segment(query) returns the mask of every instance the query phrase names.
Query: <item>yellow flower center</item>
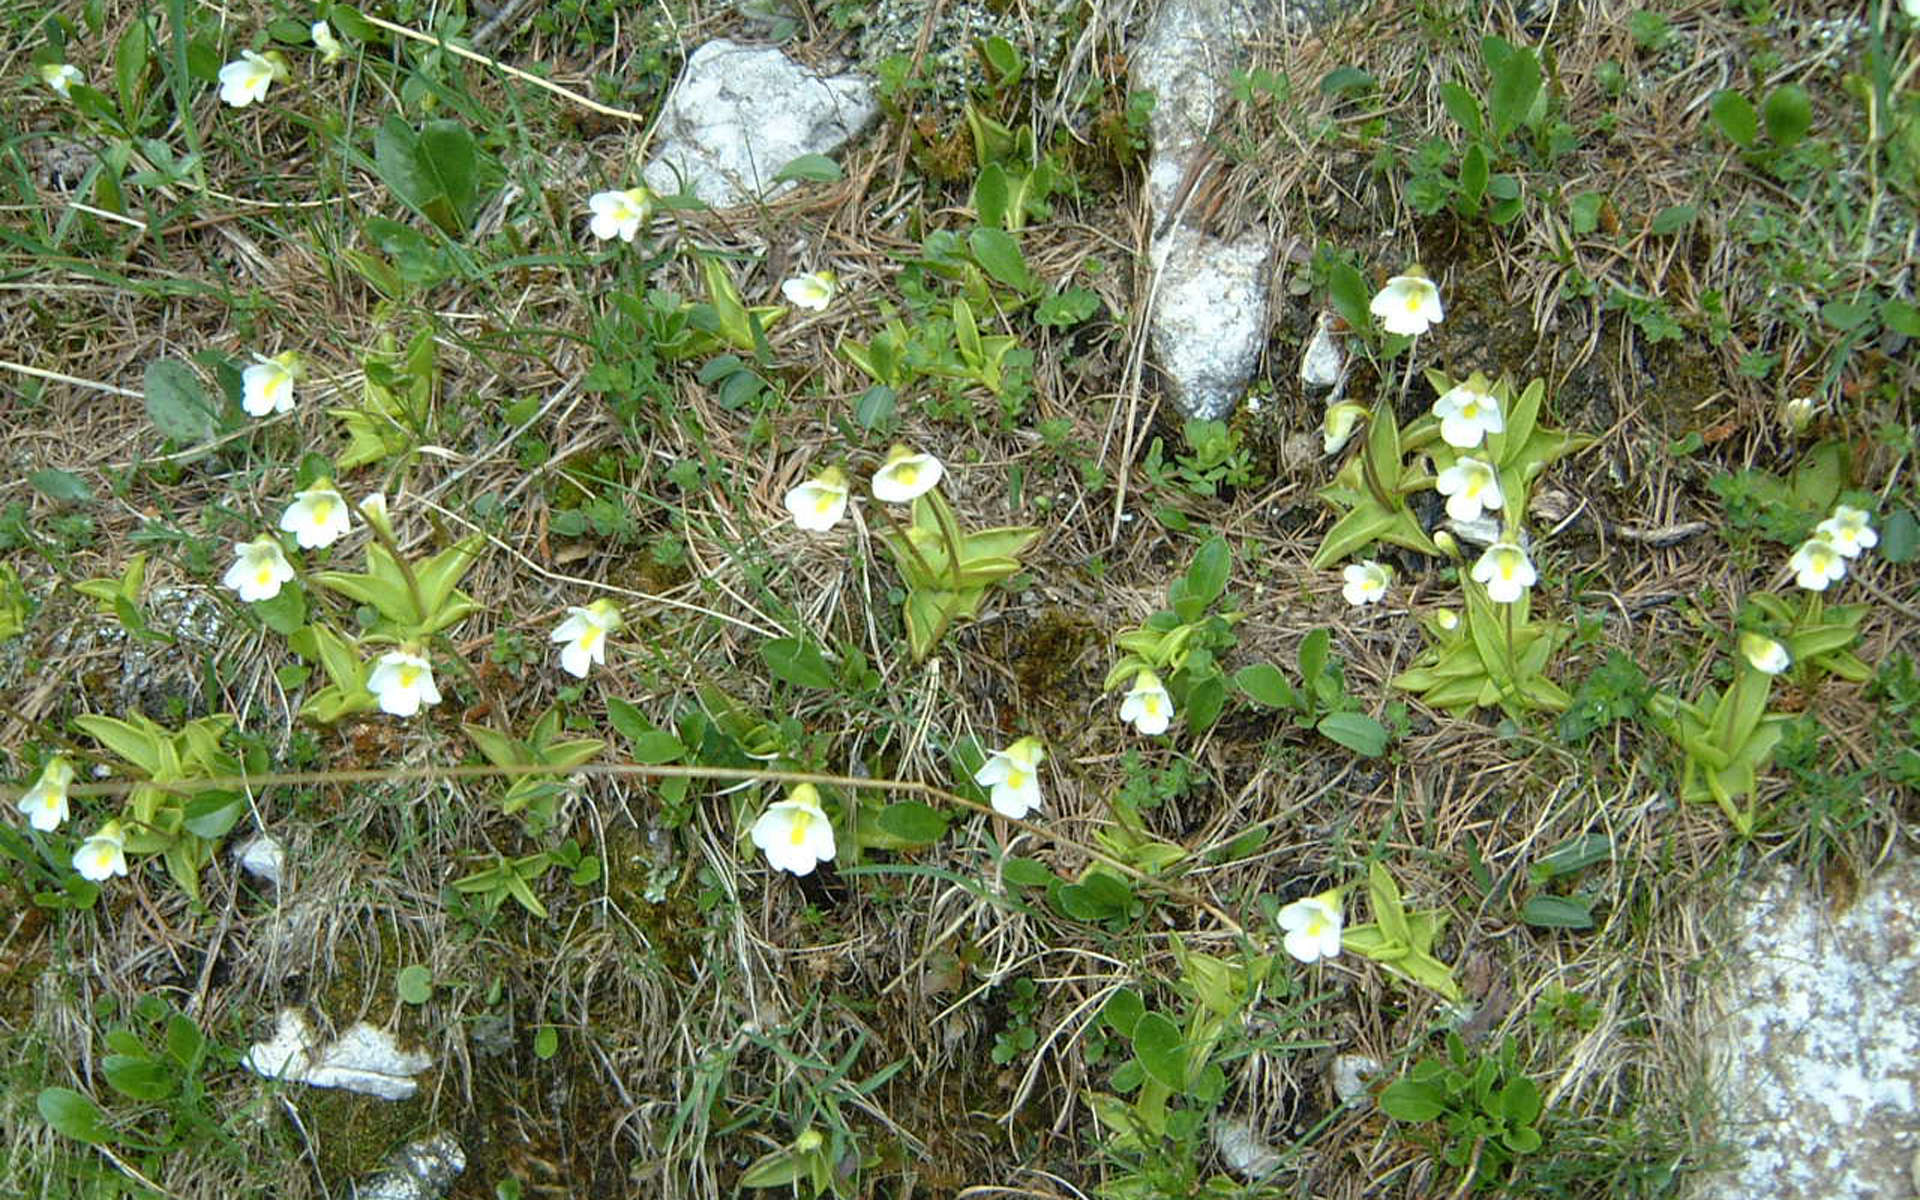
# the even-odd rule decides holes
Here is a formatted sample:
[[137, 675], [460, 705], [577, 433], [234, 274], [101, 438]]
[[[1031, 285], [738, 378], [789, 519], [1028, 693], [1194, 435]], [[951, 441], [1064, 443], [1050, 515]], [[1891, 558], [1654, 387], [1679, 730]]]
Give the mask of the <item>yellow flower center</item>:
[[324, 497], [315, 499], [311, 508], [312, 520], [315, 525], [324, 525], [329, 522], [335, 503], [330, 499]]
[[1417, 289], [1409, 289], [1406, 295], [1406, 310], [1410, 313], [1416, 313], [1421, 309], [1423, 297]]
[[1158, 693], [1148, 693], [1141, 696], [1143, 713], [1152, 716], [1160, 714], [1162, 703], [1162, 696]]
[[804, 844], [813, 819], [812, 814], [800, 809], [792, 814], [790, 834], [790, 844], [797, 847]]
[[814, 508], [816, 515], [825, 516], [833, 507], [837, 497], [824, 490], [815, 493]]
[[257, 586], [264, 587], [272, 585], [274, 574], [270, 566], [262, 565], [256, 576]]
[[1024, 788], [1027, 784], [1029, 777], [1026, 773], [1018, 769], [1014, 769], [1009, 771], [1004, 784], [1012, 790], [1019, 790]]
[[903, 463], [895, 468], [894, 474], [898, 483], [905, 487], [912, 488], [917, 482], [919, 470], [917, 465], [909, 463]]
[[604, 635], [604, 631], [599, 626], [590, 624], [582, 633], [578, 640], [579, 646], [584, 650], [591, 651]]
[[415, 687], [422, 673], [421, 668], [413, 665], [402, 665], [397, 672], [397, 680], [400, 687], [406, 689], [411, 689]]

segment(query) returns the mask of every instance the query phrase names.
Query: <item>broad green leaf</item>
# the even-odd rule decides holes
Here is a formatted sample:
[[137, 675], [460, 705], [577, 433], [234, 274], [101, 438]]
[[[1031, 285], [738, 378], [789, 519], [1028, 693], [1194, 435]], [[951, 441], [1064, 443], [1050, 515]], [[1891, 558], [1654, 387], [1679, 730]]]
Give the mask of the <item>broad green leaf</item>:
[[230, 831], [246, 811], [245, 799], [236, 793], [225, 791], [207, 791], [193, 795], [184, 806], [184, 828], [200, 838], [218, 839]]
[[95, 499], [91, 489], [80, 476], [63, 470], [48, 468], [31, 473], [27, 478], [30, 485], [47, 497], [63, 504], [89, 504]]
[[1232, 560], [1231, 552], [1224, 537], [1216, 535], [1200, 546], [1186, 574], [1186, 594], [1210, 605], [1223, 593], [1231, 570]]
[[836, 686], [833, 674], [821, 650], [805, 639], [790, 637], [773, 639], [761, 644], [760, 655], [774, 678], [804, 688], [828, 690]]
[[1326, 669], [1330, 651], [1330, 632], [1324, 628], [1316, 628], [1305, 635], [1299, 648], [1297, 659], [1301, 674], [1303, 688], [1311, 692]]
[[1484, 118], [1480, 102], [1470, 90], [1458, 83], [1450, 81], [1441, 85], [1440, 94], [1446, 110], [1471, 138], [1480, 138], [1484, 127]]
[[1387, 1086], [1379, 1097], [1379, 1108], [1395, 1119], [1411, 1123], [1419, 1123], [1433, 1120], [1446, 1110], [1444, 1091], [1436, 1085], [1404, 1079]]
[[1217, 673], [1210, 673], [1194, 683], [1187, 693], [1185, 715], [1189, 729], [1195, 733], [1201, 733], [1210, 728], [1223, 709], [1226, 695], [1226, 680]]
[[1362, 714], [1350, 712], [1340, 712], [1327, 715], [1315, 727], [1323, 736], [1366, 757], [1376, 757], [1385, 752], [1389, 739], [1389, 733], [1378, 721]]
[[1145, 1012], [1135, 1022], [1130, 1039], [1135, 1054], [1148, 1076], [1176, 1093], [1185, 1090], [1188, 1057], [1182, 1034], [1178, 1026], [1166, 1016], [1153, 1012]]
[[1657, 236], [1669, 236], [1679, 233], [1692, 224], [1697, 214], [1697, 206], [1686, 204], [1668, 206], [1656, 213], [1650, 224], [1650, 231]]
[[798, 156], [781, 167], [773, 177], [774, 182], [800, 181], [817, 182], [832, 182], [840, 180], [843, 176], [842, 168], [827, 156], [815, 153], [809, 153]]
[[417, 138], [416, 149], [420, 171], [431, 189], [446, 200], [455, 224], [446, 230], [451, 233], [463, 231], [476, 201], [478, 182], [478, 160], [473, 135], [461, 124], [448, 120], [434, 120], [426, 123]]
[[634, 761], [646, 765], [661, 765], [682, 760], [687, 755], [686, 747], [674, 734], [664, 730], [654, 730], [631, 738], [631, 754]]
[[1102, 1020], [1119, 1035], [1131, 1039], [1136, 1028], [1146, 1010], [1139, 994], [1130, 988], [1121, 988], [1113, 993], [1101, 1014]]
[[108, 1135], [103, 1123], [103, 1114], [89, 1097], [65, 1087], [47, 1087], [38, 1094], [36, 1106], [41, 1116], [54, 1131], [64, 1136], [88, 1143], [106, 1142]]
[[1495, 140], [1503, 139], [1528, 121], [1541, 87], [1541, 70], [1538, 58], [1532, 47], [1511, 47], [1495, 36], [1483, 39], [1483, 50], [1493, 77], [1488, 99], [1489, 114]]
[[1769, 138], [1781, 149], [1791, 149], [1804, 138], [1811, 126], [1813, 117], [1810, 95], [1802, 85], [1788, 82], [1777, 88], [1768, 95], [1762, 106], [1762, 116]]
[[164, 769], [167, 759], [166, 751], [160, 744], [160, 736], [147, 728], [115, 718], [92, 714], [73, 717], [74, 724], [121, 758], [134, 765], [150, 777], [159, 775]]
[[785, 1147], [765, 1154], [748, 1166], [737, 1184], [742, 1188], [785, 1188], [798, 1182], [807, 1172], [807, 1157], [791, 1147]]
[[178, 1076], [171, 1066], [142, 1055], [110, 1054], [102, 1059], [101, 1066], [108, 1083], [114, 1090], [134, 1100], [153, 1101], [165, 1099], [177, 1091]]
[[1529, 898], [1523, 906], [1520, 915], [1522, 921], [1535, 927], [1581, 929], [1592, 928], [1594, 923], [1589, 902], [1581, 898], [1546, 895], [1537, 895]]
[[899, 801], [886, 806], [878, 813], [877, 822], [883, 831], [904, 842], [915, 845], [927, 845], [938, 841], [946, 832], [950, 819], [947, 814], [918, 801]]
[[1355, 330], [1367, 330], [1374, 324], [1370, 311], [1371, 296], [1364, 279], [1356, 268], [1345, 262], [1336, 262], [1328, 270], [1329, 298], [1348, 325]]
[[1009, 884], [1024, 887], [1045, 887], [1056, 881], [1057, 876], [1041, 862], [1030, 858], [1014, 857], [1006, 860], [1002, 866], [1002, 878]]
[[1006, 229], [1009, 201], [1009, 188], [1005, 170], [997, 163], [990, 163], [980, 173], [975, 185], [973, 201], [976, 214], [983, 227]]
[[1017, 240], [1003, 230], [981, 227], [974, 230], [968, 240], [969, 248], [975, 260], [986, 273], [998, 282], [1024, 295], [1035, 289], [1036, 282], [1025, 262]]
[[1757, 142], [1759, 128], [1757, 115], [1750, 101], [1741, 93], [1732, 89], [1722, 89], [1714, 94], [1710, 102], [1710, 113], [1713, 121], [1723, 135], [1743, 149], [1752, 149]]
[[1258, 663], [1242, 669], [1233, 676], [1236, 687], [1250, 699], [1267, 708], [1296, 708], [1297, 700], [1293, 689], [1279, 669], [1268, 663]]
[[396, 977], [396, 993], [403, 1002], [412, 1005], [423, 1005], [430, 999], [433, 991], [432, 975], [429, 968], [420, 964], [412, 964], [400, 969]]
[[218, 407], [208, 398], [197, 377], [186, 363], [170, 359], [156, 359], [146, 367], [143, 384], [146, 410], [149, 419], [162, 436], [182, 445], [192, 445], [212, 439], [218, 430]]

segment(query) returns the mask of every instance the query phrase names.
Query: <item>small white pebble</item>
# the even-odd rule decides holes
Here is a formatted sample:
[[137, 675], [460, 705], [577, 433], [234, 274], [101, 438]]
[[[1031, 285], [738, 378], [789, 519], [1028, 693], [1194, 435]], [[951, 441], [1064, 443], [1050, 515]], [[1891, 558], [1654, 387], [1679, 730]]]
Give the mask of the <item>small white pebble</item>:
[[236, 857], [244, 870], [278, 887], [282, 882], [284, 863], [284, 853], [279, 843], [269, 835], [262, 834], [250, 840], [236, 851]]

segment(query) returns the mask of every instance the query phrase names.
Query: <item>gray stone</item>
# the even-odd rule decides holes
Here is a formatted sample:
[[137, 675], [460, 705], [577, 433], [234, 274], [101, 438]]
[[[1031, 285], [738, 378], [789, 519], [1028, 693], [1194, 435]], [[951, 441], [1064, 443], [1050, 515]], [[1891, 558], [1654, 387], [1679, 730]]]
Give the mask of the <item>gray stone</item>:
[[1170, 382], [1175, 403], [1187, 417], [1211, 420], [1229, 416], [1244, 394], [1266, 339], [1266, 309], [1273, 248], [1265, 234], [1256, 234], [1230, 243], [1182, 226], [1175, 226], [1149, 248], [1156, 275], [1151, 328], [1159, 362]]
[[393, 1155], [384, 1169], [354, 1186], [353, 1195], [359, 1200], [440, 1200], [448, 1194], [455, 1180], [465, 1170], [466, 1158], [463, 1148], [451, 1135], [441, 1133], [406, 1145]]
[[1272, 1173], [1282, 1164], [1282, 1157], [1273, 1145], [1260, 1136], [1259, 1131], [1245, 1118], [1234, 1116], [1219, 1116], [1212, 1123], [1212, 1139], [1223, 1164], [1233, 1173], [1245, 1179], [1258, 1179]]
[[1154, 232], [1149, 254], [1155, 272], [1149, 317], [1152, 343], [1176, 406], [1189, 418], [1220, 419], [1230, 414], [1243, 396], [1266, 338], [1268, 293], [1274, 250], [1268, 231], [1258, 228], [1231, 243], [1182, 225], [1181, 210], [1206, 164], [1206, 139], [1218, 113], [1231, 72], [1241, 63], [1245, 39], [1260, 27], [1256, 13], [1266, 5], [1235, 0], [1169, 0], [1156, 11], [1134, 55], [1134, 87], [1155, 93], [1148, 185]]
[[1336, 1096], [1342, 1104], [1353, 1104], [1357, 1102], [1371, 1102], [1369, 1085], [1384, 1069], [1377, 1059], [1361, 1054], [1341, 1054], [1334, 1059], [1330, 1068], [1331, 1083]]
[[279, 842], [270, 835], [260, 834], [248, 841], [235, 851], [235, 857], [244, 870], [276, 887], [282, 883], [284, 867], [284, 852]]
[[1788, 870], [1770, 874], [1740, 901], [1725, 952], [1726, 972], [1706, 1014], [1712, 1050], [1710, 1070], [1722, 1108], [1717, 1134], [1743, 1159], [1736, 1167], [1698, 1179], [1692, 1200], [1862, 1200], [1910, 1195], [1914, 1138], [1920, 1135], [1920, 928], [1920, 864], [1903, 856], [1883, 866], [1844, 912], [1834, 913], [1827, 900]]
[[1333, 390], [1327, 401], [1329, 405], [1337, 402], [1342, 392], [1346, 366], [1346, 356], [1331, 328], [1331, 315], [1323, 311], [1316, 322], [1315, 329], [1303, 353], [1299, 369], [1299, 376], [1303, 385], [1312, 390]]
[[881, 113], [870, 80], [852, 74], [827, 78], [814, 74], [775, 48], [746, 46], [722, 39], [705, 43], [689, 57], [684, 71], [667, 98], [657, 129], [661, 142], [642, 174], [648, 187], [661, 194], [677, 194], [684, 188], [715, 208], [727, 208], [774, 195], [794, 185], [772, 181], [781, 168], [806, 153], [830, 155], [869, 127]]

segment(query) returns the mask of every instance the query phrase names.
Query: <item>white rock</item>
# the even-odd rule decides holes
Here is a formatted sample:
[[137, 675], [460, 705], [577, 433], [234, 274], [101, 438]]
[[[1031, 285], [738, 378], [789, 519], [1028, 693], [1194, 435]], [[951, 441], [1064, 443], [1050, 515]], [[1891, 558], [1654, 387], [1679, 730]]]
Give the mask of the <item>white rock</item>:
[[273, 1039], [251, 1046], [241, 1064], [259, 1075], [322, 1087], [335, 1087], [392, 1100], [409, 1099], [418, 1088], [412, 1077], [434, 1065], [429, 1054], [401, 1050], [391, 1035], [364, 1022], [353, 1025], [331, 1044], [321, 1048], [319, 1038], [299, 1009], [281, 1010]]
[[689, 58], [682, 76], [669, 94], [658, 125], [659, 147], [643, 172], [646, 185], [663, 196], [687, 189], [714, 208], [732, 207], [786, 190], [792, 183], [772, 184], [777, 171], [805, 153], [831, 154], [871, 125], [881, 113], [870, 81], [854, 74], [822, 78], [773, 48], [746, 46], [722, 39], [703, 44]]
[[447, 1194], [456, 1178], [465, 1170], [466, 1157], [461, 1144], [445, 1133], [408, 1144], [390, 1158], [385, 1169], [356, 1185], [354, 1193], [358, 1200], [439, 1200]]
[[1346, 357], [1337, 339], [1331, 332], [1331, 315], [1322, 311], [1302, 356], [1299, 369], [1300, 380], [1306, 387], [1317, 390], [1335, 389], [1336, 395], [1328, 398], [1330, 404], [1336, 399], [1345, 374]]
[[1246, 1179], [1258, 1179], [1271, 1173], [1281, 1165], [1282, 1159], [1278, 1151], [1264, 1139], [1249, 1121], [1241, 1117], [1220, 1116], [1212, 1124], [1212, 1139], [1222, 1161], [1230, 1171]]
[[1332, 1086], [1336, 1096], [1342, 1104], [1351, 1104], [1362, 1101], [1371, 1102], [1369, 1084], [1384, 1069], [1379, 1061], [1369, 1056], [1358, 1054], [1341, 1054], [1334, 1059], [1330, 1068]]
[[1230, 74], [1242, 58], [1245, 39], [1261, 26], [1247, 0], [1169, 0], [1157, 9], [1133, 56], [1135, 89], [1152, 91], [1156, 98], [1150, 124], [1153, 146], [1148, 179], [1155, 234], [1149, 252], [1155, 275], [1150, 326], [1154, 348], [1176, 406], [1189, 418], [1220, 419], [1230, 415], [1243, 396], [1266, 339], [1268, 294], [1274, 249], [1266, 230], [1256, 230], [1229, 243], [1182, 225], [1180, 215], [1209, 152], [1207, 144]]
[[1903, 1196], [1914, 1183], [1910, 1132], [1920, 1127], [1920, 863], [1901, 855], [1863, 882], [1853, 905], [1836, 914], [1827, 898], [1789, 871], [1769, 872], [1736, 905], [1717, 992], [1698, 1012], [1713, 1049], [1710, 1072], [1721, 1110], [1718, 1137], [1744, 1156], [1739, 1166], [1697, 1179], [1692, 1200], [1770, 1200]]
[[262, 834], [249, 840], [234, 853], [241, 867], [249, 873], [277, 887], [283, 882], [284, 852], [279, 842], [270, 835]]
[[1209, 420], [1226, 418], [1242, 398], [1266, 340], [1268, 288], [1273, 248], [1263, 231], [1229, 243], [1177, 224], [1151, 247], [1151, 258], [1158, 277], [1150, 325], [1159, 361], [1169, 381], [1174, 402], [1189, 417]]

